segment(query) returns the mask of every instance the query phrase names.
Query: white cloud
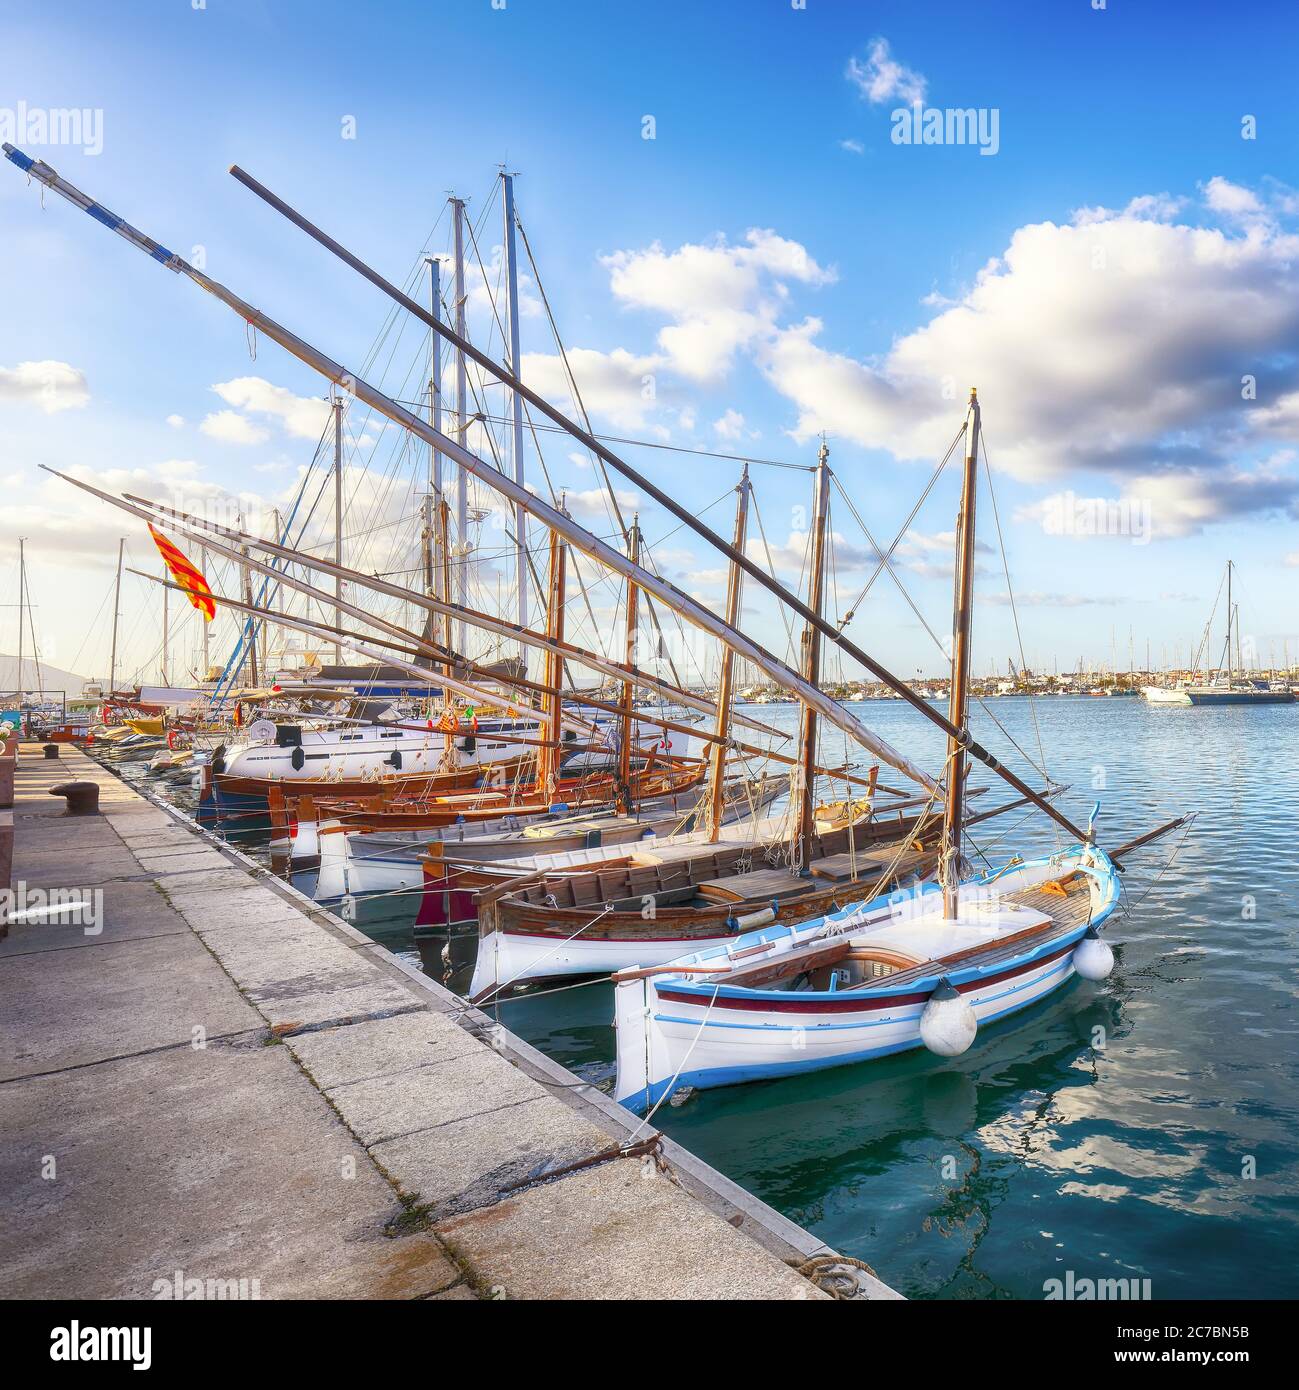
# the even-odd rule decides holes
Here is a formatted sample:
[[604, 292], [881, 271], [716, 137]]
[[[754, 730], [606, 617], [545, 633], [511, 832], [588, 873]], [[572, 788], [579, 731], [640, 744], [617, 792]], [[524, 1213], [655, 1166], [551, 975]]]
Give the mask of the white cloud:
[[814, 317], [778, 331], [760, 346], [759, 359], [770, 381], [799, 408], [795, 437], [807, 440], [822, 430], [906, 458], [933, 458], [944, 450], [960, 425], [967, 386], [979, 385], [994, 463], [1027, 480], [1047, 480], [1085, 468], [1152, 488], [1165, 475], [1199, 469], [1220, 482], [1174, 502], [1166, 482], [1163, 500], [1182, 527], [1194, 527], [1201, 507], [1220, 513], [1236, 505], [1271, 506], [1291, 484], [1230, 471], [1225, 460], [1243, 440], [1289, 429], [1299, 418], [1299, 404], [1267, 407], [1241, 401], [1241, 376], [1275, 374], [1275, 363], [1299, 356], [1299, 237], [1256, 226], [1240, 234], [1153, 219], [1168, 206], [1135, 200], [1131, 210], [1067, 225], [1044, 222], [1018, 228], [1003, 256], [988, 262], [967, 291], [922, 327], [897, 338], [882, 358], [862, 360], [822, 345], [822, 323]]
[[88, 387], [84, 374], [67, 363], [53, 360], [21, 362], [13, 369], [0, 367], [0, 400], [11, 400], [35, 405], [46, 414], [83, 408], [90, 399]]
[[849, 138], [845, 138], [838, 142], [840, 148], [852, 154], [861, 155], [865, 153], [865, 146], [861, 141]]
[[[1130, 602], [1127, 598], [1100, 595], [1035, 591], [1015, 592], [1014, 603], [1017, 608], [1038, 607], [1073, 608], [1087, 606], [1113, 606]], [[1012, 598], [1004, 592], [988, 594], [982, 601], [998, 606], [1009, 606]]]
[[[479, 315], [484, 323], [495, 327], [497, 316], [502, 324], [506, 323], [507, 301], [505, 293], [504, 248], [498, 244], [493, 246], [484, 272], [479, 271], [476, 262], [466, 266], [466, 313]], [[533, 292], [535, 281], [521, 270], [517, 277], [520, 320], [538, 318], [544, 313], [544, 306], [538, 295]], [[452, 284], [444, 267], [443, 274], [443, 286]]]
[[219, 442], [237, 445], [253, 445], [265, 442], [269, 437], [269, 431], [234, 411], [225, 410], [208, 414], [198, 427], [203, 434]]
[[178, 414], [171, 414], [166, 417], [166, 423], [171, 427], [177, 429], [182, 428], [185, 424], [184, 417]]
[[1221, 176], [1214, 176], [1204, 186], [1205, 201], [1208, 207], [1230, 218], [1247, 220], [1264, 215], [1264, 204], [1252, 190], [1230, 182]]
[[615, 297], [629, 307], [659, 311], [673, 320], [658, 333], [658, 344], [670, 366], [685, 377], [702, 381], [717, 379], [729, 369], [737, 351], [770, 331], [787, 296], [789, 281], [815, 286], [832, 283], [836, 272], [820, 266], [800, 243], [781, 237], [769, 229], [749, 229], [743, 245], [733, 245], [720, 235], [712, 244], [686, 244], [669, 253], [657, 242], [643, 251], [619, 251], [603, 258]]
[[[563, 502], [569, 513], [577, 520], [607, 522], [611, 514], [608, 492], [603, 487], [563, 492]], [[641, 499], [638, 493], [614, 488], [614, 493], [620, 509], [626, 514], [640, 507]]]
[[[665, 358], [655, 355], [639, 356], [620, 348], [608, 353], [582, 348], [568, 350], [568, 363], [587, 409], [606, 418], [621, 428], [642, 428], [655, 409], [658, 396], [658, 375], [666, 365]], [[523, 378], [529, 386], [551, 401], [569, 401], [569, 387], [562, 360], [556, 355], [523, 353]]]
[[315, 441], [319, 439], [327, 423], [331, 407], [325, 399], [300, 397], [259, 377], [242, 377], [223, 383], [214, 384], [212, 388], [225, 403], [235, 409], [268, 416], [278, 421], [290, 436]]
[[741, 438], [744, 432], [745, 420], [744, 416], [733, 408], [727, 408], [723, 416], [714, 422], [713, 430], [720, 439], [733, 440]]
[[865, 59], [851, 58], [848, 64], [846, 75], [857, 87], [862, 98], [874, 105], [895, 101], [907, 105], [924, 101], [927, 90], [927, 81], [921, 74], [896, 60], [892, 55], [889, 42], [880, 36], [871, 41]]

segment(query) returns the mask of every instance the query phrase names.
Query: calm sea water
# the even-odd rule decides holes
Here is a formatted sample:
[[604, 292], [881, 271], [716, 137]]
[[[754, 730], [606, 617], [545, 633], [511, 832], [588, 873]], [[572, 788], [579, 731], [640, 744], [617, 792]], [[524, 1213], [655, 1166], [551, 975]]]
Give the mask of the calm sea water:
[[[1076, 698], [989, 701], [1011, 738], [1036, 758], [1035, 708], [1051, 774], [1073, 787], [1060, 804], [1078, 821], [1100, 799], [1099, 839], [1112, 846], [1186, 809], [1200, 816], [1181, 846], [1177, 833], [1132, 858], [1126, 878], [1128, 910], [1107, 929], [1118, 966], [1102, 986], [1077, 981], [1028, 1012], [982, 1030], [969, 1054], [953, 1061], [918, 1053], [781, 1081], [700, 1092], [656, 1115], [664, 1131], [827, 1242], [870, 1263], [886, 1281], [913, 1298], [1041, 1298], [1051, 1278], [1149, 1278], [1153, 1298], [1299, 1297], [1299, 1162], [1299, 1021], [1294, 1008], [1299, 930], [1295, 808], [1299, 806], [1299, 707], [1157, 708], [1138, 699]], [[613, 1083], [610, 988], [595, 986], [500, 1005], [501, 1022], [586, 1078]], [[391, 949], [419, 955], [430, 974], [463, 989], [472, 965], [473, 938], [412, 940], [413, 905], [391, 900], [358, 907], [357, 921]], [[938, 765], [941, 740], [896, 701], [856, 706], [861, 718], [925, 766]], [[974, 832], [991, 860], [1055, 846], [1046, 818], [1013, 811]], [[1026, 766], [986, 713], [973, 716], [978, 736], [1010, 766]], [[792, 708], [751, 711], [792, 728]], [[994, 787], [976, 805], [1009, 799]], [[824, 754], [834, 757], [839, 735], [831, 733]]]

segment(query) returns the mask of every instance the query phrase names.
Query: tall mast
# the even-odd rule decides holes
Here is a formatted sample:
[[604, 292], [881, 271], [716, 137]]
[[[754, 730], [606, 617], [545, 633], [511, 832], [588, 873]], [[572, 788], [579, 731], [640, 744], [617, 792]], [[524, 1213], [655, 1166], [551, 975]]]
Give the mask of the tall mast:
[[24, 692], [23, 659], [23, 638], [25, 615], [24, 605], [25, 587], [25, 540], [20, 538], [19, 543], [20, 565], [19, 579], [18, 628], [18, 657], [16, 683], [20, 708], [23, 702], [22, 696]]
[[114, 595], [114, 610], [112, 628], [109, 687], [110, 699], [116, 685], [117, 655], [117, 646], [120, 605], [120, 592], [125, 538], [119, 538], [119, 548]]
[[[456, 472], [455, 513], [457, 556], [455, 567], [455, 602], [467, 607], [468, 473], [461, 465]], [[467, 337], [464, 247], [464, 200], [451, 197], [454, 216], [454, 317], [456, 334], [462, 341]], [[462, 449], [468, 448], [467, 366], [464, 350], [457, 348], [455, 357], [456, 375], [456, 411], [457, 441]], [[463, 653], [465, 641], [465, 624], [461, 621], [456, 624], [455, 649]]]
[[[619, 753], [619, 778], [618, 799], [624, 812], [629, 814], [633, 810], [630, 790], [633, 718], [633, 683], [629, 678], [623, 682]], [[625, 641], [625, 662], [629, 668], [635, 665], [636, 643], [638, 628], [638, 587], [629, 579], [627, 583]], [[634, 515], [628, 538], [629, 558], [637, 565], [640, 561], [640, 532], [638, 515]]]
[[[441, 591], [443, 595], [449, 594], [451, 589], [451, 550], [449, 534], [449, 505], [443, 500], [439, 503], [437, 520]], [[445, 667], [445, 673], [449, 678], [455, 675], [455, 662], [451, 642], [452, 618], [448, 611], [442, 615], [442, 628], [446, 639], [444, 644], [447, 652]]]
[[960, 514], [957, 522], [953, 638], [949, 719], [961, 737], [949, 737], [942, 851], [940, 863], [944, 894], [944, 917], [951, 920], [958, 916], [964, 783], [967, 767], [965, 743], [968, 738], [968, 696], [971, 654], [971, 632], [980, 412], [976, 389], [972, 388], [966, 425], [966, 449]]
[[[546, 653], [544, 683], [549, 692], [543, 698], [542, 745], [538, 750], [537, 783], [544, 796], [550, 796], [554, 793], [558, 760], [558, 746], [562, 731], [562, 697], [560, 686], [563, 673], [563, 658], [557, 650], [548, 649]], [[549, 572], [547, 612], [547, 635], [561, 643], [564, 636], [566, 547], [557, 532], [552, 531], [550, 539]]]
[[1227, 564], [1226, 575], [1226, 605], [1227, 617], [1226, 640], [1228, 671], [1228, 685], [1230, 686], [1234, 679], [1233, 619], [1234, 615], [1232, 591], [1233, 561], [1229, 560]]
[[[161, 668], [162, 683], [165, 688], [170, 685], [168, 663], [169, 641], [169, 589], [164, 587], [162, 593], [162, 635]], [[165, 564], [162, 569], [162, 576], [165, 581], [168, 576]]]
[[[509, 345], [508, 366], [515, 378], [521, 378], [519, 308], [517, 268], [516, 231], [512, 174], [501, 172], [502, 181], [507, 287]], [[520, 627], [528, 627], [527, 515], [522, 505], [516, 504], [515, 517], [517, 620]], [[521, 487], [524, 482], [523, 440], [523, 401], [518, 391], [511, 391], [512, 407], [512, 455], [514, 479]], [[520, 643], [518, 656], [526, 661], [526, 648]]]
[[[202, 631], [202, 670], [200, 683], [206, 683], [210, 670], [209, 631], [210, 622], [200, 616], [200, 624]], [[200, 547], [200, 566], [205, 578], [207, 570], [207, 547]]]
[[[711, 759], [709, 802], [706, 825], [709, 842], [718, 840], [722, 821], [726, 757], [726, 743], [719, 741], [712, 746]], [[720, 740], [728, 736], [733, 695], [735, 654], [729, 646], [723, 646], [714, 731]], [[746, 463], [737, 490], [736, 517], [732, 544], [735, 550], [743, 551], [746, 541], [748, 503], [751, 489]], [[743, 573], [737, 564], [729, 565], [725, 621], [734, 628], [739, 619]]]
[[[809, 869], [814, 843], [814, 798], [816, 771], [817, 714], [809, 703], [803, 703], [800, 745], [798, 842], [799, 868], [805, 874]], [[819, 450], [814, 493], [813, 545], [808, 605], [817, 617], [821, 616], [824, 592], [826, 525], [829, 503], [828, 447], [823, 440]], [[803, 633], [803, 676], [812, 686], [819, 686], [821, 645], [821, 633], [815, 624], [809, 623]]]
[[[335, 393], [332, 402], [334, 421], [334, 563], [340, 567], [343, 563], [343, 431], [342, 426], [343, 404], [341, 395]], [[335, 627], [342, 627], [342, 613], [343, 581], [341, 575], [335, 575]], [[335, 663], [342, 664], [342, 645], [337, 640], [334, 647]]]
[[[442, 499], [442, 456], [436, 445], [430, 444], [428, 487], [423, 506], [423, 561], [425, 594], [443, 598], [441, 565], [438, 560], [438, 544]], [[440, 433], [442, 428], [441, 387], [441, 336], [430, 330], [429, 389], [429, 420], [434, 430]], [[441, 320], [441, 298], [440, 265], [435, 256], [426, 257], [429, 268], [431, 312], [435, 319]], [[438, 617], [435, 622], [429, 615], [429, 633], [436, 638], [443, 638], [442, 645], [450, 646], [449, 620]]]

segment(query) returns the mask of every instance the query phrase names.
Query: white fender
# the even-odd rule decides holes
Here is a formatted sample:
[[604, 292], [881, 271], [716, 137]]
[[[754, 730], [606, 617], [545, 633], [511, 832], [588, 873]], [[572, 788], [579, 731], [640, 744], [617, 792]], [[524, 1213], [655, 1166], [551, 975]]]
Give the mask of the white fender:
[[919, 1028], [922, 1043], [938, 1056], [951, 1057], [964, 1053], [973, 1042], [977, 1031], [977, 1019], [973, 1008], [944, 976], [935, 988], [920, 1017]]
[[1109, 977], [1114, 967], [1114, 952], [1095, 927], [1089, 927], [1082, 940], [1076, 948], [1072, 957], [1073, 968], [1078, 975], [1089, 981], [1099, 981]]

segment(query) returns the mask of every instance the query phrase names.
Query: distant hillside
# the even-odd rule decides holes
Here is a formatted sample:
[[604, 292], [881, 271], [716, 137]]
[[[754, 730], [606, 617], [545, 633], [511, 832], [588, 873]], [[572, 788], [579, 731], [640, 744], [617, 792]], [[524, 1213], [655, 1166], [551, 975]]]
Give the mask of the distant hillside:
[[[39, 683], [36, 663], [26, 656], [23, 660], [23, 686], [34, 691], [39, 685], [46, 690], [66, 690], [69, 698], [80, 696], [86, 677], [41, 662]], [[17, 656], [0, 654], [0, 693], [14, 690], [19, 686]]]

